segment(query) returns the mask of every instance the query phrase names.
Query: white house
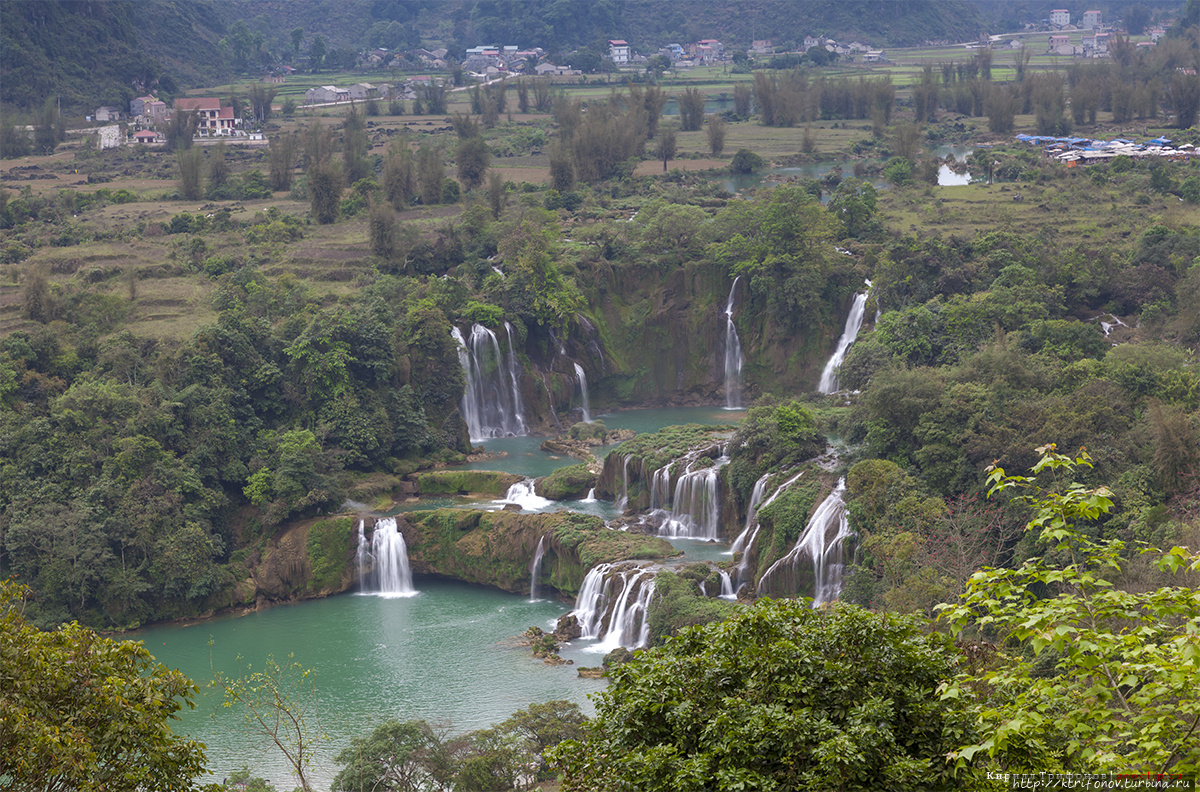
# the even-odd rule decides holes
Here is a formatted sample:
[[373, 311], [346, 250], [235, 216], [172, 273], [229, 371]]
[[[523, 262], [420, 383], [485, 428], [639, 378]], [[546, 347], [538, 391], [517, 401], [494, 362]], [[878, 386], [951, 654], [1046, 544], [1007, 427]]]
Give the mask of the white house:
[[378, 87], [369, 83], [359, 83], [350, 86], [348, 90], [351, 99], [357, 101], [377, 98], [379, 95]]
[[1081, 27], [1085, 29], [1095, 29], [1100, 27], [1102, 23], [1101, 21], [1102, 15], [1100, 10], [1089, 10], [1084, 12]]
[[609, 57], [615, 64], [620, 65], [629, 63], [631, 54], [631, 49], [629, 44], [624, 40], [609, 40]]
[[771, 40], [753, 40], [750, 51], [757, 54], [770, 54], [773, 50]]
[[121, 112], [118, 108], [109, 106], [102, 106], [97, 109], [94, 115], [97, 121], [113, 121], [120, 120], [121, 116]]
[[820, 40], [810, 35], [806, 35], [803, 42], [803, 47], [802, 51], [806, 52], [811, 49], [820, 45]]
[[1060, 29], [1070, 24], [1070, 12], [1066, 9], [1055, 9], [1050, 12], [1050, 25]]
[[175, 112], [194, 112], [198, 118], [197, 135], [216, 136], [229, 136], [235, 134], [235, 130], [238, 125], [238, 119], [234, 118], [233, 107], [221, 107], [219, 98], [177, 98], [174, 103]]
[[332, 85], [325, 85], [307, 89], [305, 93], [305, 102], [308, 104], [319, 104], [330, 103], [338, 101], [339, 89]]
[[880, 62], [886, 60], [885, 53], [883, 50], [868, 50], [863, 56], [863, 61], [868, 63], [873, 62]]

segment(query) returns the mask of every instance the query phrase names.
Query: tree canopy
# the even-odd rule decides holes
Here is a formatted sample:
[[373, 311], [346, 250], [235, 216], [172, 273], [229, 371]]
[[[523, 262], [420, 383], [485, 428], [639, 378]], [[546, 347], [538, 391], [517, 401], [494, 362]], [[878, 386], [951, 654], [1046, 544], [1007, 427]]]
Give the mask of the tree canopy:
[[205, 751], [203, 744], [173, 734], [169, 723], [184, 706], [192, 707], [196, 687], [181, 673], [161, 666], [140, 642], [109, 640], [73, 622], [54, 631], [41, 631], [23, 618], [23, 607], [29, 590], [8, 580], [0, 583], [0, 776], [20, 789], [37, 789], [46, 792], [103, 792], [145, 790], [191, 790], [204, 771]]
[[962, 702], [937, 697], [935, 690], [957, 670], [958, 655], [945, 635], [924, 635], [914, 619], [841, 604], [815, 611], [807, 601], [773, 601], [766, 598], [725, 621], [690, 629], [612, 671], [611, 685], [597, 698], [597, 712], [583, 740], [565, 742], [550, 754], [563, 773], [564, 791], [624, 788], [643, 790], [837, 789], [848, 790], [902, 789], [938, 790], [961, 789], [966, 770], [956, 778], [944, 755], [975, 733], [971, 717]]

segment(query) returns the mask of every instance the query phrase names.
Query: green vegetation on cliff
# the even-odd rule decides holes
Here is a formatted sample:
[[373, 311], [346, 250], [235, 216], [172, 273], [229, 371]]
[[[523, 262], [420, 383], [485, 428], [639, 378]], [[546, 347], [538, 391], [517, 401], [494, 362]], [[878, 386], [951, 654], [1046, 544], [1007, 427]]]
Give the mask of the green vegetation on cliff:
[[588, 469], [587, 465], [580, 464], [563, 467], [556, 470], [548, 476], [537, 480], [535, 487], [535, 492], [542, 497], [554, 500], [577, 499], [584, 497], [591, 488], [595, 486], [597, 476]]
[[419, 492], [426, 495], [433, 494], [485, 494], [500, 497], [504, 496], [510, 487], [524, 478], [519, 475], [500, 472], [468, 470], [438, 470], [419, 474], [417, 478]]

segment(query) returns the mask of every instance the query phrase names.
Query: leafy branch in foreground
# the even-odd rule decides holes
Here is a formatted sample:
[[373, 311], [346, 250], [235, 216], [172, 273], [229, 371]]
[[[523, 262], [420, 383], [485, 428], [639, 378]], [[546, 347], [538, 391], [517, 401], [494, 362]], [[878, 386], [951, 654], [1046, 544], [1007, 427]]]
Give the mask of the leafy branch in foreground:
[[24, 606], [31, 590], [7, 580], [0, 581], [0, 782], [5, 788], [81, 792], [117, 790], [195, 790], [194, 781], [205, 772], [205, 746], [172, 733], [169, 722], [184, 705], [191, 707], [196, 688], [183, 673], [159, 665], [141, 642], [105, 639], [74, 622], [52, 631], [41, 631], [24, 618]]
[[[982, 680], [963, 674], [941, 688], [942, 699], [974, 699], [979, 707], [985, 739], [958, 749], [951, 757], [963, 766], [983, 752], [1010, 771], [1080, 770], [1196, 773], [1200, 762], [1200, 590], [1178, 585], [1138, 593], [1119, 590], [1107, 579], [1119, 575], [1126, 547], [1120, 540], [1094, 541], [1074, 527], [1081, 520], [1094, 520], [1113, 509], [1112, 494], [1106, 487], [1088, 488], [1072, 480], [1077, 468], [1091, 468], [1091, 460], [1084, 449], [1074, 459], [1056, 452], [1054, 444], [1041, 447], [1033, 477], [1009, 476], [999, 466], [990, 469], [990, 495], [1015, 489], [1035, 512], [1026, 530], [1040, 530], [1040, 539], [1070, 563], [1060, 564], [1041, 558], [1029, 559], [1018, 569], [985, 569], [972, 575], [958, 604], [944, 605], [941, 618], [957, 636], [972, 627], [999, 637], [1006, 647]], [[1200, 555], [1183, 546], [1164, 551], [1146, 548], [1163, 574], [1200, 571]], [[1045, 490], [1037, 484], [1036, 475], [1051, 473], [1056, 486]]]
[[287, 664], [281, 666], [269, 655], [262, 671], [253, 671], [249, 663], [243, 672], [240, 668], [241, 659], [239, 655], [239, 674], [234, 679], [217, 672], [210, 686], [222, 689], [224, 696], [223, 707], [242, 706], [246, 733], [265, 737], [275, 744], [283, 754], [299, 781], [302, 792], [309, 792], [313, 789], [308, 776], [308, 768], [323, 736], [320, 730], [314, 674], [314, 670], [305, 668], [289, 654]]

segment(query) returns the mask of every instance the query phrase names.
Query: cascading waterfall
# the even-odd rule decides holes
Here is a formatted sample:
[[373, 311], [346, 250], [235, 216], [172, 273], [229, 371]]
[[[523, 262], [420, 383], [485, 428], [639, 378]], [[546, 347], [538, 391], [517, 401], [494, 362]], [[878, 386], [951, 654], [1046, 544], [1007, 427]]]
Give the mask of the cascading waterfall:
[[582, 409], [582, 414], [583, 422], [587, 423], [591, 423], [589, 400], [586, 375], [580, 364], [576, 362], [574, 366], [581, 391]]
[[[658, 535], [673, 537], [686, 537], [710, 540], [717, 540], [720, 521], [719, 496], [719, 469], [729, 462], [729, 458], [722, 456], [712, 466], [692, 469], [693, 463], [689, 463], [687, 469], [677, 480], [668, 513], [665, 502], [661, 499], [658, 506], [659, 514], [663, 519]], [[657, 489], [665, 490], [669, 483], [669, 466], [655, 471], [652, 487], [652, 505]], [[665, 474], [661, 484], [660, 474]]]
[[726, 409], [742, 409], [741, 390], [741, 374], [743, 363], [743, 357], [739, 339], [733, 317], [735, 294], [740, 275], [735, 280], [729, 293], [725, 310], [726, 320], [725, 355], [725, 383]]
[[[647, 568], [630, 572], [620, 573], [621, 591], [613, 608], [608, 628], [598, 645], [593, 650], [606, 653], [620, 647], [632, 649], [646, 646], [649, 642], [648, 605], [655, 588], [654, 579], [655, 573]], [[631, 604], [630, 600], [636, 590], [636, 597]]]
[[555, 502], [537, 495], [535, 491], [535, 479], [525, 479], [510, 486], [504, 498], [493, 502], [498, 504], [511, 503], [518, 504], [523, 511], [540, 511], [552, 506]]
[[598, 638], [604, 614], [606, 578], [613, 565], [609, 563], [602, 563], [588, 571], [580, 588], [576, 601], [576, 608], [569, 614], [576, 617], [581, 629], [581, 638]]
[[724, 570], [718, 570], [721, 581], [721, 589], [720, 598], [732, 600], [736, 598], [736, 593], [733, 587], [732, 579], [729, 573]]
[[595, 489], [594, 487], [588, 490], [587, 496], [580, 502], [585, 503], [593, 503], [597, 502], [595, 495]]
[[844, 477], [815, 511], [793, 549], [774, 563], [760, 579], [759, 588], [762, 592], [780, 590], [798, 593], [800, 586], [800, 568], [807, 561], [813, 565], [813, 606], [816, 607], [837, 597], [841, 589], [843, 565], [843, 542], [850, 534], [844, 501], [845, 483]]
[[[648, 606], [655, 589], [653, 568], [643, 567], [614, 572], [614, 564], [600, 564], [589, 571], [585, 577], [576, 601], [576, 608], [571, 613], [577, 619], [581, 629], [581, 638], [601, 640], [590, 651], [607, 652], [620, 646], [631, 649], [647, 646], [649, 641]], [[608, 617], [607, 629], [603, 623], [607, 613]]]
[[[754, 511], [754, 522], [753, 529], [749, 534], [742, 549], [743, 555], [736, 569], [737, 575], [737, 580], [735, 584], [735, 590], [740, 588], [743, 583], [750, 564], [751, 552], [754, 542], [761, 527], [757, 520], [757, 513], [768, 506], [792, 484], [803, 476], [803, 470], [778, 487], [766, 501]], [[743, 530], [743, 536], [751, 525], [748, 517], [747, 528]], [[759, 480], [761, 483], [766, 476]], [[759, 482], [756, 482], [757, 490]]]
[[818, 392], [825, 394], [829, 394], [838, 390], [838, 377], [837, 372], [842, 364], [849, 349], [854, 342], [862, 325], [865, 312], [865, 306], [871, 285], [871, 280], [866, 281], [867, 290], [856, 295], [853, 302], [845, 324], [843, 333], [838, 342], [835, 352], [827, 362], [822, 373], [818, 386]]
[[622, 474], [622, 490], [621, 497], [615, 505], [618, 511], [624, 511], [628, 505], [628, 484], [629, 478], [628, 474], [629, 456], [623, 457]]
[[519, 387], [520, 367], [513, 346], [511, 325], [505, 322], [508, 335], [508, 353], [503, 355], [496, 334], [480, 324], [473, 325], [469, 340], [465, 340], [458, 328], [452, 328], [451, 334], [459, 344], [459, 359], [466, 377], [466, 386], [461, 404], [461, 411], [472, 441], [480, 441], [496, 437], [523, 436], [527, 433]]
[[388, 597], [402, 597], [413, 596], [419, 592], [414, 589], [403, 534], [398, 530], [396, 518], [383, 518], [376, 523], [373, 534], [369, 542], [365, 535], [365, 524], [361, 520], [359, 527], [359, 543], [357, 551], [361, 592]]
[[542, 568], [542, 563], [545, 552], [545, 536], [543, 535], [539, 540], [530, 569], [531, 574], [530, 601], [538, 601], [538, 589]]

